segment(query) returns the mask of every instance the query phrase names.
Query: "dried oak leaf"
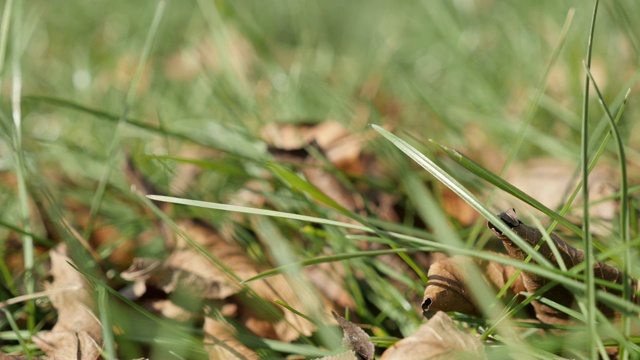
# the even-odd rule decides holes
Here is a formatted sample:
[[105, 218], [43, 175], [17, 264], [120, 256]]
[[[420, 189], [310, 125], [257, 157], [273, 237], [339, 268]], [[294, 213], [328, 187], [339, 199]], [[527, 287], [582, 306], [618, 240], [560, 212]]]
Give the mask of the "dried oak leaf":
[[399, 341], [385, 351], [379, 360], [433, 360], [438, 359], [442, 360], [449, 359], [487, 359], [482, 343], [477, 338], [461, 331], [454, 325], [450, 317], [445, 312], [437, 312], [428, 322], [424, 324], [412, 335]]
[[358, 326], [339, 315], [332, 310], [332, 314], [343, 330], [344, 334], [344, 340], [347, 346], [358, 354], [363, 360], [373, 360], [375, 357], [375, 347], [368, 334]]
[[85, 360], [96, 359], [100, 356], [101, 338], [101, 325], [93, 313], [94, 304], [93, 293], [91, 288], [84, 277], [70, 265], [71, 259], [66, 255], [66, 245], [60, 245], [50, 252], [51, 262], [51, 273], [54, 281], [49, 285], [49, 290], [60, 290], [57, 293], [49, 296], [50, 300], [58, 312], [58, 320], [51, 331], [38, 333], [33, 337], [33, 341], [50, 357], [56, 359], [72, 359]]
[[[539, 245], [538, 252], [551, 262], [554, 266], [559, 267], [558, 262], [547, 242], [543, 241], [543, 235], [538, 229], [526, 225], [519, 220], [513, 207], [497, 216], [524, 240], [534, 247]], [[584, 261], [584, 252], [569, 245], [552, 232], [549, 236], [557, 248], [563, 261], [567, 268], [571, 268]], [[532, 304], [538, 319], [544, 323], [557, 324], [562, 324], [570, 322], [567, 314], [535, 300]], [[601, 262], [596, 262], [593, 269], [596, 277], [615, 284], [622, 284], [623, 280], [622, 272], [611, 266]], [[572, 292], [560, 285], [557, 285], [545, 293], [544, 297], [566, 307], [572, 307], [574, 300]], [[492, 224], [488, 222], [488, 226], [503, 243], [509, 256], [523, 262], [528, 255]], [[524, 287], [527, 292], [533, 293], [550, 281], [545, 278], [529, 272], [523, 271], [521, 275]], [[615, 310], [599, 304], [599, 308], [607, 318], [615, 316]], [[631, 285], [634, 290], [638, 288], [637, 280], [631, 278]], [[634, 294], [631, 301], [638, 303], [640, 299]], [[599, 286], [600, 290], [619, 293]]]
[[[440, 311], [448, 312], [454, 311], [471, 315], [479, 315], [479, 309], [466, 285], [469, 281], [468, 274], [473, 262], [481, 272], [484, 279], [496, 289], [501, 289], [516, 272], [515, 268], [498, 263], [461, 256], [441, 259], [431, 265], [428, 272], [428, 282], [424, 294], [422, 305], [423, 315], [428, 318]], [[509, 299], [525, 289], [522, 283], [522, 279], [518, 277], [511, 285], [506, 295]]]

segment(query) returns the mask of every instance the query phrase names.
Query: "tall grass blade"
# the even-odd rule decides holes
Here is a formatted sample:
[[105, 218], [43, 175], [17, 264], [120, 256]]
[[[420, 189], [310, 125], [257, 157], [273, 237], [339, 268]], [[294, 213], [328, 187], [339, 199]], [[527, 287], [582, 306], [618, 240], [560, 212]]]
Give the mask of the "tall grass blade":
[[450, 158], [463, 167], [482, 179], [542, 212], [550, 218], [555, 220], [577, 235], [582, 236], [583, 232], [581, 229], [551, 209], [500, 177], [494, 174], [468, 157], [455, 150], [440, 144], [431, 139], [430, 141], [445, 153]]
[[4, 68], [5, 60], [7, 45], [7, 41], [9, 34], [11, 15], [14, 0], [7, 0], [5, 4], [3, 9], [2, 22], [0, 29], [0, 85], [4, 77]]
[[515, 159], [523, 142], [526, 137], [529, 126], [533, 120], [541, 99], [544, 94], [548, 78], [553, 66], [556, 62], [564, 44], [574, 16], [575, 11], [572, 7], [568, 12], [565, 21], [558, 39], [554, 46], [552, 53], [545, 68], [545, 71], [536, 88], [537, 90], [533, 99], [528, 105], [528, 108], [523, 122], [517, 134], [515, 139], [512, 143], [508, 152], [508, 157], [505, 162], [502, 169], [503, 173]]
[[100, 315], [100, 319], [102, 327], [103, 345], [105, 352], [104, 357], [109, 360], [113, 360], [117, 359], [113, 329], [111, 319], [108, 299], [108, 295], [104, 287], [99, 287], [97, 290], [98, 306]]
[[123, 111], [119, 119], [110, 144], [108, 151], [107, 163], [100, 178], [97, 189], [92, 201], [90, 209], [89, 219], [85, 233], [85, 238], [89, 238], [93, 230], [94, 223], [98, 214], [115, 161], [122, 130], [126, 123], [127, 116], [130, 109], [133, 104], [135, 93], [138, 89], [138, 85], [141, 77], [144, 66], [147, 62], [152, 45], [166, 6], [166, 0], [160, 0], [157, 4], [156, 9], [137, 67], [134, 77], [130, 85], [125, 99]]
[[[27, 169], [23, 147], [22, 128], [22, 71], [21, 65], [23, 48], [24, 45], [22, 41], [23, 34], [22, 29], [22, 1], [18, 1], [14, 10], [12, 28], [12, 66], [11, 99], [12, 116], [14, 127], [13, 139], [15, 166], [17, 181], [20, 218], [22, 223], [22, 227], [25, 232], [21, 235], [25, 273], [24, 279], [26, 294], [33, 294], [35, 290], [35, 281], [33, 275], [35, 256], [33, 239], [29, 234], [31, 230], [31, 225], [29, 209], [29, 200], [26, 181]], [[28, 301], [26, 305], [27, 313], [27, 324], [29, 331], [33, 332], [35, 328], [35, 305], [34, 301]]]
[[[620, 166], [620, 190], [621, 194], [620, 203], [620, 236], [624, 245], [628, 247], [623, 256], [624, 260], [623, 265], [623, 287], [622, 298], [631, 302], [632, 288], [630, 272], [631, 262], [631, 254], [629, 230], [630, 230], [629, 211], [629, 194], [626, 159], [623, 142], [617, 126], [616, 122], [604, 100], [599, 88], [588, 67], [585, 67], [586, 73], [596, 92], [599, 102], [603, 109], [609, 122], [612, 133], [616, 143], [618, 155], [618, 162]], [[624, 315], [621, 320], [624, 336], [628, 337], [631, 331], [629, 318]], [[622, 354], [626, 357], [624, 349], [621, 349]], [[625, 98], [625, 103], [629, 92]], [[621, 116], [620, 112], [617, 116]]]
[[[337, 254], [312, 258], [307, 259], [294, 263], [288, 264], [269, 270], [263, 272], [244, 281], [244, 283], [248, 283], [286, 272], [297, 268], [325, 263], [341, 261], [364, 257], [373, 257], [381, 255], [413, 252], [420, 251], [433, 251], [436, 249], [432, 247], [420, 247], [413, 249], [400, 248], [394, 249], [350, 252], [346, 254]], [[367, 240], [371, 240], [368, 237]]]
[[23, 337], [19, 327], [12, 315], [9, 311], [3, 308], [0, 308], [1, 311], [4, 312], [6, 318], [11, 328], [15, 334], [18, 340], [19, 344], [20, 344], [27, 359], [31, 360], [33, 358], [25, 340]]
[[278, 217], [288, 219], [341, 227], [362, 231], [372, 232], [373, 230], [365, 226], [356, 225], [338, 221], [315, 217], [295, 214], [271, 210], [224, 204], [193, 200], [167, 196], [157, 195], [148, 195], [147, 198], [156, 201], [166, 202], [190, 206], [226, 211], [274, 217]]
[[[583, 214], [583, 244], [585, 269], [584, 273], [585, 293], [584, 303], [586, 314], [587, 345], [590, 357], [593, 360], [597, 359], [597, 353], [596, 340], [597, 336], [596, 329], [596, 315], [595, 286], [593, 268], [593, 247], [591, 241], [589, 211], [589, 194], [588, 189], [589, 161], [588, 157], [589, 143], [589, 129], [588, 125], [589, 115], [589, 95], [590, 83], [588, 75], [585, 75], [581, 132], [581, 166]], [[585, 64], [588, 70], [591, 65], [592, 47], [599, 0], [596, 0], [594, 8], [588, 40]]]
[[522, 239], [516, 234], [494, 214], [479, 201], [476, 197], [454, 178], [439, 167], [429, 159], [403, 140], [379, 126], [375, 125], [371, 126], [407, 155], [415, 161], [432, 175], [455, 193], [482, 215], [486, 219], [496, 226], [539, 264], [549, 267], [553, 267], [548, 260], [534, 250], [531, 245]]

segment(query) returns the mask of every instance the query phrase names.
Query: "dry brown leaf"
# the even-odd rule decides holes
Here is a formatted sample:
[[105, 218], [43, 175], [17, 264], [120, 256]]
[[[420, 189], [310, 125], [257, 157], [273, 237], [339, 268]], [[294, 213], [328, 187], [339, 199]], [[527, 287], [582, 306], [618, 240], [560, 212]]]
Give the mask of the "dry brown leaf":
[[[399, 219], [392, 206], [399, 200], [393, 196], [368, 188], [369, 185], [361, 184], [356, 192], [346, 186], [333, 172], [329, 170], [324, 162], [308, 152], [310, 146], [321, 152], [331, 165], [343, 173], [360, 177], [378, 177], [388, 171], [381, 168], [377, 158], [368, 155], [363, 152], [363, 145], [379, 135], [375, 132], [367, 131], [356, 133], [349, 133], [343, 125], [333, 120], [329, 120], [316, 125], [268, 124], [261, 129], [262, 137], [270, 147], [270, 151], [274, 157], [280, 161], [303, 164], [301, 171], [307, 180], [339, 205], [352, 212], [360, 211], [366, 207], [371, 210], [380, 218], [393, 221]], [[367, 194], [365, 198], [354, 194]], [[340, 219], [352, 223], [352, 219]]]
[[454, 218], [463, 226], [470, 226], [477, 220], [479, 216], [478, 212], [474, 209], [464, 200], [447, 187], [442, 186], [441, 190], [442, 197], [442, 205], [445, 212]]
[[363, 144], [377, 136], [377, 133], [369, 131], [351, 134], [340, 122], [329, 120], [315, 125], [296, 125], [288, 124], [280, 125], [272, 123], [265, 126], [261, 131], [262, 138], [271, 146], [276, 155], [288, 155], [288, 160], [296, 157], [300, 160], [304, 159], [308, 154], [304, 151], [304, 147], [314, 144], [325, 154], [329, 162], [339, 169], [348, 173], [364, 176], [366, 170], [361, 158], [362, 154]]
[[72, 359], [85, 360], [96, 359], [100, 356], [101, 338], [101, 325], [93, 313], [94, 303], [92, 289], [81, 274], [68, 264], [72, 261], [67, 255], [65, 245], [61, 245], [50, 251], [51, 261], [51, 273], [54, 281], [49, 285], [49, 290], [61, 290], [57, 294], [48, 296], [58, 312], [58, 320], [51, 331], [38, 333], [33, 337], [33, 341], [50, 357], [56, 359]]
[[261, 136], [269, 145], [282, 150], [290, 150], [301, 149], [315, 141], [322, 149], [327, 149], [331, 143], [349, 135], [346, 129], [340, 122], [329, 120], [316, 125], [307, 125], [281, 124], [271, 123], [264, 126], [261, 130]]
[[[476, 265], [482, 273], [483, 278], [496, 289], [501, 289], [517, 270], [512, 267], [493, 262], [476, 259], [463, 256], [453, 256], [455, 257], [441, 259], [432, 264], [428, 272], [428, 282], [424, 294], [422, 306], [424, 316], [429, 318], [440, 311], [448, 312], [454, 311], [471, 315], [479, 315], [479, 309], [466, 285], [469, 281], [468, 276], [472, 263]], [[525, 289], [519, 276], [511, 285], [506, 295], [507, 298], [511, 298]]]
[[449, 316], [442, 312], [437, 312], [428, 322], [424, 324], [412, 335], [399, 341], [383, 353], [380, 360], [433, 360], [438, 359], [442, 360], [449, 359], [487, 359], [482, 343], [474, 336], [464, 333], [457, 328]]
[[259, 360], [260, 358], [255, 352], [245, 346], [237, 340], [237, 333], [233, 326], [223, 321], [209, 317], [205, 317], [204, 329], [205, 335], [205, 343], [212, 345], [208, 345], [209, 359], [214, 360]]
[[359, 360], [357, 355], [354, 351], [350, 350], [345, 352], [334, 355], [322, 357], [314, 360]]
[[[548, 243], [543, 241], [543, 235], [538, 229], [526, 225], [519, 220], [514, 209], [510, 209], [498, 215], [513, 231], [532, 246], [539, 246], [538, 252], [558, 268], [558, 260], [554, 255]], [[571, 246], [552, 233], [550, 237], [557, 248], [563, 261], [567, 268], [571, 268], [584, 261], [584, 252]], [[569, 322], [568, 315], [538, 301], [534, 301], [532, 304], [536, 312], [536, 317], [545, 323], [560, 324]], [[598, 278], [617, 284], [623, 284], [623, 273], [611, 266], [598, 261], [594, 266], [594, 275]], [[566, 307], [571, 307], [574, 301], [572, 292], [559, 285], [543, 294], [546, 298]], [[488, 222], [488, 227], [494, 232], [503, 243], [510, 257], [519, 260], [524, 261], [527, 256], [519, 247], [492, 224]], [[532, 273], [523, 271], [521, 275], [523, 280], [523, 284], [527, 292], [533, 293], [550, 281], [545, 278]], [[599, 306], [605, 316], [612, 317], [615, 313], [611, 308]], [[631, 279], [633, 289], [637, 289], [638, 285], [636, 279]], [[640, 299], [634, 294], [632, 301], [638, 303]], [[604, 291], [611, 291], [603, 287], [599, 288]]]
[[[314, 146], [319, 152], [324, 153], [331, 163], [335, 164], [334, 159], [329, 158], [327, 151], [330, 147], [334, 137], [346, 136], [346, 129], [339, 123], [330, 121], [315, 126], [302, 128], [289, 125], [284, 125], [280, 127], [276, 125], [268, 125], [263, 128], [263, 137], [272, 137], [267, 142], [275, 143], [275, 147], [271, 149], [272, 154], [281, 161], [296, 161], [306, 164], [302, 169], [302, 173], [309, 182], [341, 206], [352, 212], [362, 207], [349, 189], [331, 172], [327, 170], [322, 162], [315, 157], [308, 154], [305, 147]], [[357, 161], [359, 153], [359, 147], [353, 157], [350, 161]], [[326, 133], [316, 130], [318, 129], [327, 129]], [[288, 131], [277, 131], [283, 127]], [[291, 149], [294, 144], [299, 146]]]
[[[180, 240], [175, 249], [166, 261], [143, 259], [136, 259], [130, 268], [122, 274], [123, 278], [135, 282], [136, 295], [141, 296], [147, 286], [158, 287], [170, 294], [180, 287], [199, 299], [239, 301], [248, 296], [240, 283], [201, 254]], [[236, 243], [224, 239], [211, 228], [202, 223], [194, 221], [182, 221], [178, 224], [195, 242], [204, 247], [239, 278], [244, 280], [259, 274], [262, 270], [246, 253], [245, 249]], [[276, 338], [282, 341], [293, 341], [303, 334], [309, 337], [316, 328], [314, 324], [290, 311], [284, 311], [281, 317], [266, 316], [258, 313], [250, 305], [243, 307], [245, 325], [257, 334], [266, 337]], [[248, 286], [256, 294], [267, 301], [280, 300], [296, 309], [305, 310], [305, 304], [313, 303], [308, 299], [302, 299], [300, 294], [294, 290], [283, 275], [277, 275], [269, 278], [251, 282]], [[237, 299], [230, 299], [233, 295]]]
[[[566, 198], [579, 182], [579, 176], [576, 176], [576, 164], [568, 162], [549, 158], [535, 158], [524, 163], [511, 166], [504, 179], [551, 209], [556, 209], [563, 205]], [[609, 229], [618, 209], [616, 202], [612, 200], [599, 202], [615, 194], [617, 190], [617, 173], [611, 168], [605, 165], [599, 165], [594, 168], [589, 177], [589, 201], [598, 203], [590, 206], [589, 216], [594, 220], [593, 232], [599, 235], [606, 235], [610, 233]], [[521, 203], [514, 203], [513, 198], [500, 195], [496, 202], [496, 206], [503, 208], [518, 206], [526, 206]], [[580, 192], [572, 204], [576, 208], [568, 214], [572, 221], [579, 221], [582, 211], [580, 206], [581, 200]]]
[[[42, 357], [37, 357], [33, 356], [29, 357], [21, 355], [10, 355], [0, 351], [0, 360], [27, 360], [29, 359], [34, 360], [38, 360], [45, 359]], [[356, 359], [354, 358], [354, 360], [358, 360]]]
[[339, 262], [335, 263], [323, 263], [313, 266], [309, 266], [304, 268], [306, 275], [318, 291], [322, 293], [339, 308], [344, 308], [355, 309], [355, 301], [351, 295], [346, 291], [344, 266]]
[[343, 330], [344, 334], [344, 340], [347, 346], [354, 351], [364, 360], [373, 360], [375, 357], [375, 347], [368, 334], [358, 326], [342, 317], [332, 310], [332, 314]]
[[308, 163], [313, 163], [313, 166], [303, 169], [302, 172], [309, 183], [313, 185], [338, 204], [351, 212], [354, 212], [362, 208], [362, 202], [357, 199], [353, 194], [335, 175], [320, 166], [314, 158], [308, 158]]

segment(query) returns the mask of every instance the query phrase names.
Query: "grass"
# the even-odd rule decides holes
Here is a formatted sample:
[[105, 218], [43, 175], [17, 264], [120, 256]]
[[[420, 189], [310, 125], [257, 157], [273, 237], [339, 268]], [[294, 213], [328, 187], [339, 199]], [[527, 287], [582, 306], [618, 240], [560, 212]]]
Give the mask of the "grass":
[[[135, 257], [164, 258], [169, 255], [159, 225], [174, 227], [180, 218], [197, 218], [232, 237], [264, 271], [242, 280], [215, 254], [184, 237], [199, 252], [244, 287], [279, 274], [297, 274], [320, 264], [343, 266], [344, 289], [354, 303], [349, 312], [383, 347], [411, 334], [423, 321], [419, 308], [427, 270], [415, 254], [436, 251], [497, 261], [548, 277], [578, 293], [583, 307], [573, 314], [584, 320], [589, 337], [541, 341], [535, 334], [510, 330], [519, 323], [515, 304], [505, 309], [486, 307], [478, 320], [456, 313], [455, 318], [483, 336], [490, 358], [525, 356], [544, 359], [551, 353], [566, 357], [593, 358], [608, 344], [620, 343], [627, 358], [637, 357], [638, 341], [628, 326], [640, 311], [630, 300], [629, 275], [638, 277], [637, 166], [640, 161], [636, 98], [640, 53], [639, 20], [629, 15], [640, 11], [637, 1], [600, 2], [595, 28], [593, 3], [543, 1], [537, 4], [469, 1], [390, 4], [386, 2], [259, 3], [251, 2], [148, 2], [101, 4], [70, 2], [60, 14], [50, 3], [4, 2], [0, 35], [0, 198], [4, 205], [0, 220], [0, 302], [37, 292], [47, 273], [47, 252], [59, 241], [76, 250], [74, 261], [95, 287], [107, 358], [133, 358], [170, 353], [174, 358], [207, 358], [199, 321], [178, 324], [121, 295], [127, 284], [118, 276]], [[332, 173], [357, 201], [381, 192], [393, 196], [398, 221], [383, 220], [365, 200], [362, 212], [346, 208], [300, 175], [310, 166], [276, 160], [260, 136], [265, 124], [317, 124], [336, 119], [353, 134], [373, 136], [363, 150], [381, 169], [364, 175], [344, 171], [310, 148], [318, 167]], [[538, 210], [549, 232], [558, 226], [594, 259], [615, 264], [625, 273], [622, 298], [596, 289], [588, 271], [554, 268], [528, 245], [522, 244], [535, 262], [529, 264], [502, 258], [479, 248], [491, 237], [483, 222], [498, 224], [494, 198], [505, 192]], [[573, 198], [590, 187], [586, 176], [597, 163], [616, 164], [619, 171], [619, 209], [609, 238], [590, 236], [588, 216], [580, 226], [567, 220]], [[561, 209], [550, 208], [503, 180], [509, 167], [543, 155], [573, 162], [580, 184], [563, 195]], [[301, 314], [321, 326], [320, 336], [302, 336], [293, 344], [244, 333], [243, 341], [265, 358], [322, 357], [341, 346], [337, 331], [316, 308], [296, 308], [280, 299], [254, 299], [256, 307]], [[0, 319], [0, 350], [39, 356], [29, 337], [56, 322], [52, 306], [29, 301], [6, 306]], [[448, 187], [481, 215], [474, 225], [463, 225], [446, 209], [442, 186]], [[131, 174], [123, 170], [127, 157], [156, 191], [147, 198], [131, 186]], [[597, 317], [596, 299], [622, 311], [622, 327]], [[234, 201], [244, 188], [265, 199], [262, 206], [238, 205]], [[497, 296], [478, 279], [472, 292], [486, 305]], [[184, 189], [170, 185], [187, 174], [190, 166], [201, 171]], [[300, 293], [317, 296], [319, 291], [301, 276]], [[162, 203], [174, 203], [172, 212], [165, 212]], [[594, 204], [586, 203], [581, 211], [586, 215]], [[390, 265], [382, 259], [391, 257], [398, 261]], [[529, 302], [541, 294], [526, 294]], [[87, 250], [78, 233], [90, 244]]]

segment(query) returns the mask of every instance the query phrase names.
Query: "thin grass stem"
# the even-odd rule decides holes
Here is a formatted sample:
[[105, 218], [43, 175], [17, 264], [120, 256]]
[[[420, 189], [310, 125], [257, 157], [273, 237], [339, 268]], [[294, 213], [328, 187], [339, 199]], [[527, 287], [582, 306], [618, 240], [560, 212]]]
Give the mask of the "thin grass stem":
[[[611, 130], [616, 143], [618, 154], [618, 162], [620, 166], [620, 190], [621, 194], [620, 203], [620, 236], [624, 245], [628, 247], [623, 256], [623, 287], [622, 298], [631, 302], [632, 289], [630, 272], [631, 260], [631, 254], [629, 230], [630, 226], [629, 217], [629, 194], [627, 175], [626, 159], [623, 142], [614, 118], [604, 100], [599, 88], [588, 67], [585, 67], [586, 73], [594, 88], [598, 97], [600, 104], [605, 112], [606, 116], [609, 121]], [[631, 331], [629, 318], [623, 314], [621, 320], [621, 325], [625, 337], [629, 336]], [[621, 348], [622, 357], [627, 358], [625, 349]], [[625, 97], [625, 104], [629, 93], [630, 89]], [[618, 116], [622, 115], [619, 112]]]
[[[35, 282], [33, 272], [35, 260], [35, 255], [33, 239], [29, 234], [31, 231], [31, 226], [29, 206], [29, 199], [26, 182], [27, 172], [23, 147], [22, 130], [22, 114], [21, 110], [22, 90], [22, 71], [21, 62], [23, 48], [22, 37], [22, 2], [18, 1], [15, 7], [13, 17], [15, 20], [12, 24], [12, 85], [11, 98], [12, 116], [14, 127], [14, 144], [16, 171], [20, 217], [24, 232], [21, 236], [23, 249], [23, 254], [25, 273], [24, 281], [25, 285], [25, 290], [27, 294], [33, 294], [35, 290]], [[26, 302], [27, 316], [27, 326], [30, 332], [35, 332], [35, 303], [31, 301]]]
[[[584, 259], [585, 266], [584, 275], [585, 293], [584, 300], [587, 336], [587, 345], [590, 358], [594, 360], [598, 357], [596, 342], [597, 341], [596, 324], [596, 293], [593, 268], [593, 246], [591, 242], [589, 211], [589, 195], [588, 186], [589, 164], [588, 149], [589, 151], [589, 128], [588, 124], [589, 116], [589, 97], [590, 83], [588, 75], [585, 75], [585, 82], [583, 98], [582, 120], [581, 131], [581, 170], [582, 184], [583, 220], [582, 219]], [[586, 58], [585, 64], [587, 69], [591, 67], [591, 62], [593, 42], [599, 0], [596, 0], [594, 8], [588, 40]]]
[[166, 0], [162, 0], [157, 3], [156, 10], [147, 37], [143, 46], [143, 50], [138, 63], [136, 71], [125, 98], [124, 104], [124, 108], [119, 118], [108, 149], [107, 163], [102, 173], [94, 196], [91, 203], [89, 219], [88, 224], [85, 230], [84, 237], [88, 239], [93, 231], [94, 224], [100, 208], [113, 167], [115, 166], [116, 154], [119, 150], [119, 146], [121, 134], [127, 122], [127, 116], [134, 101], [135, 96], [144, 67], [147, 62], [152, 45], [157, 33], [158, 28], [166, 7]]

